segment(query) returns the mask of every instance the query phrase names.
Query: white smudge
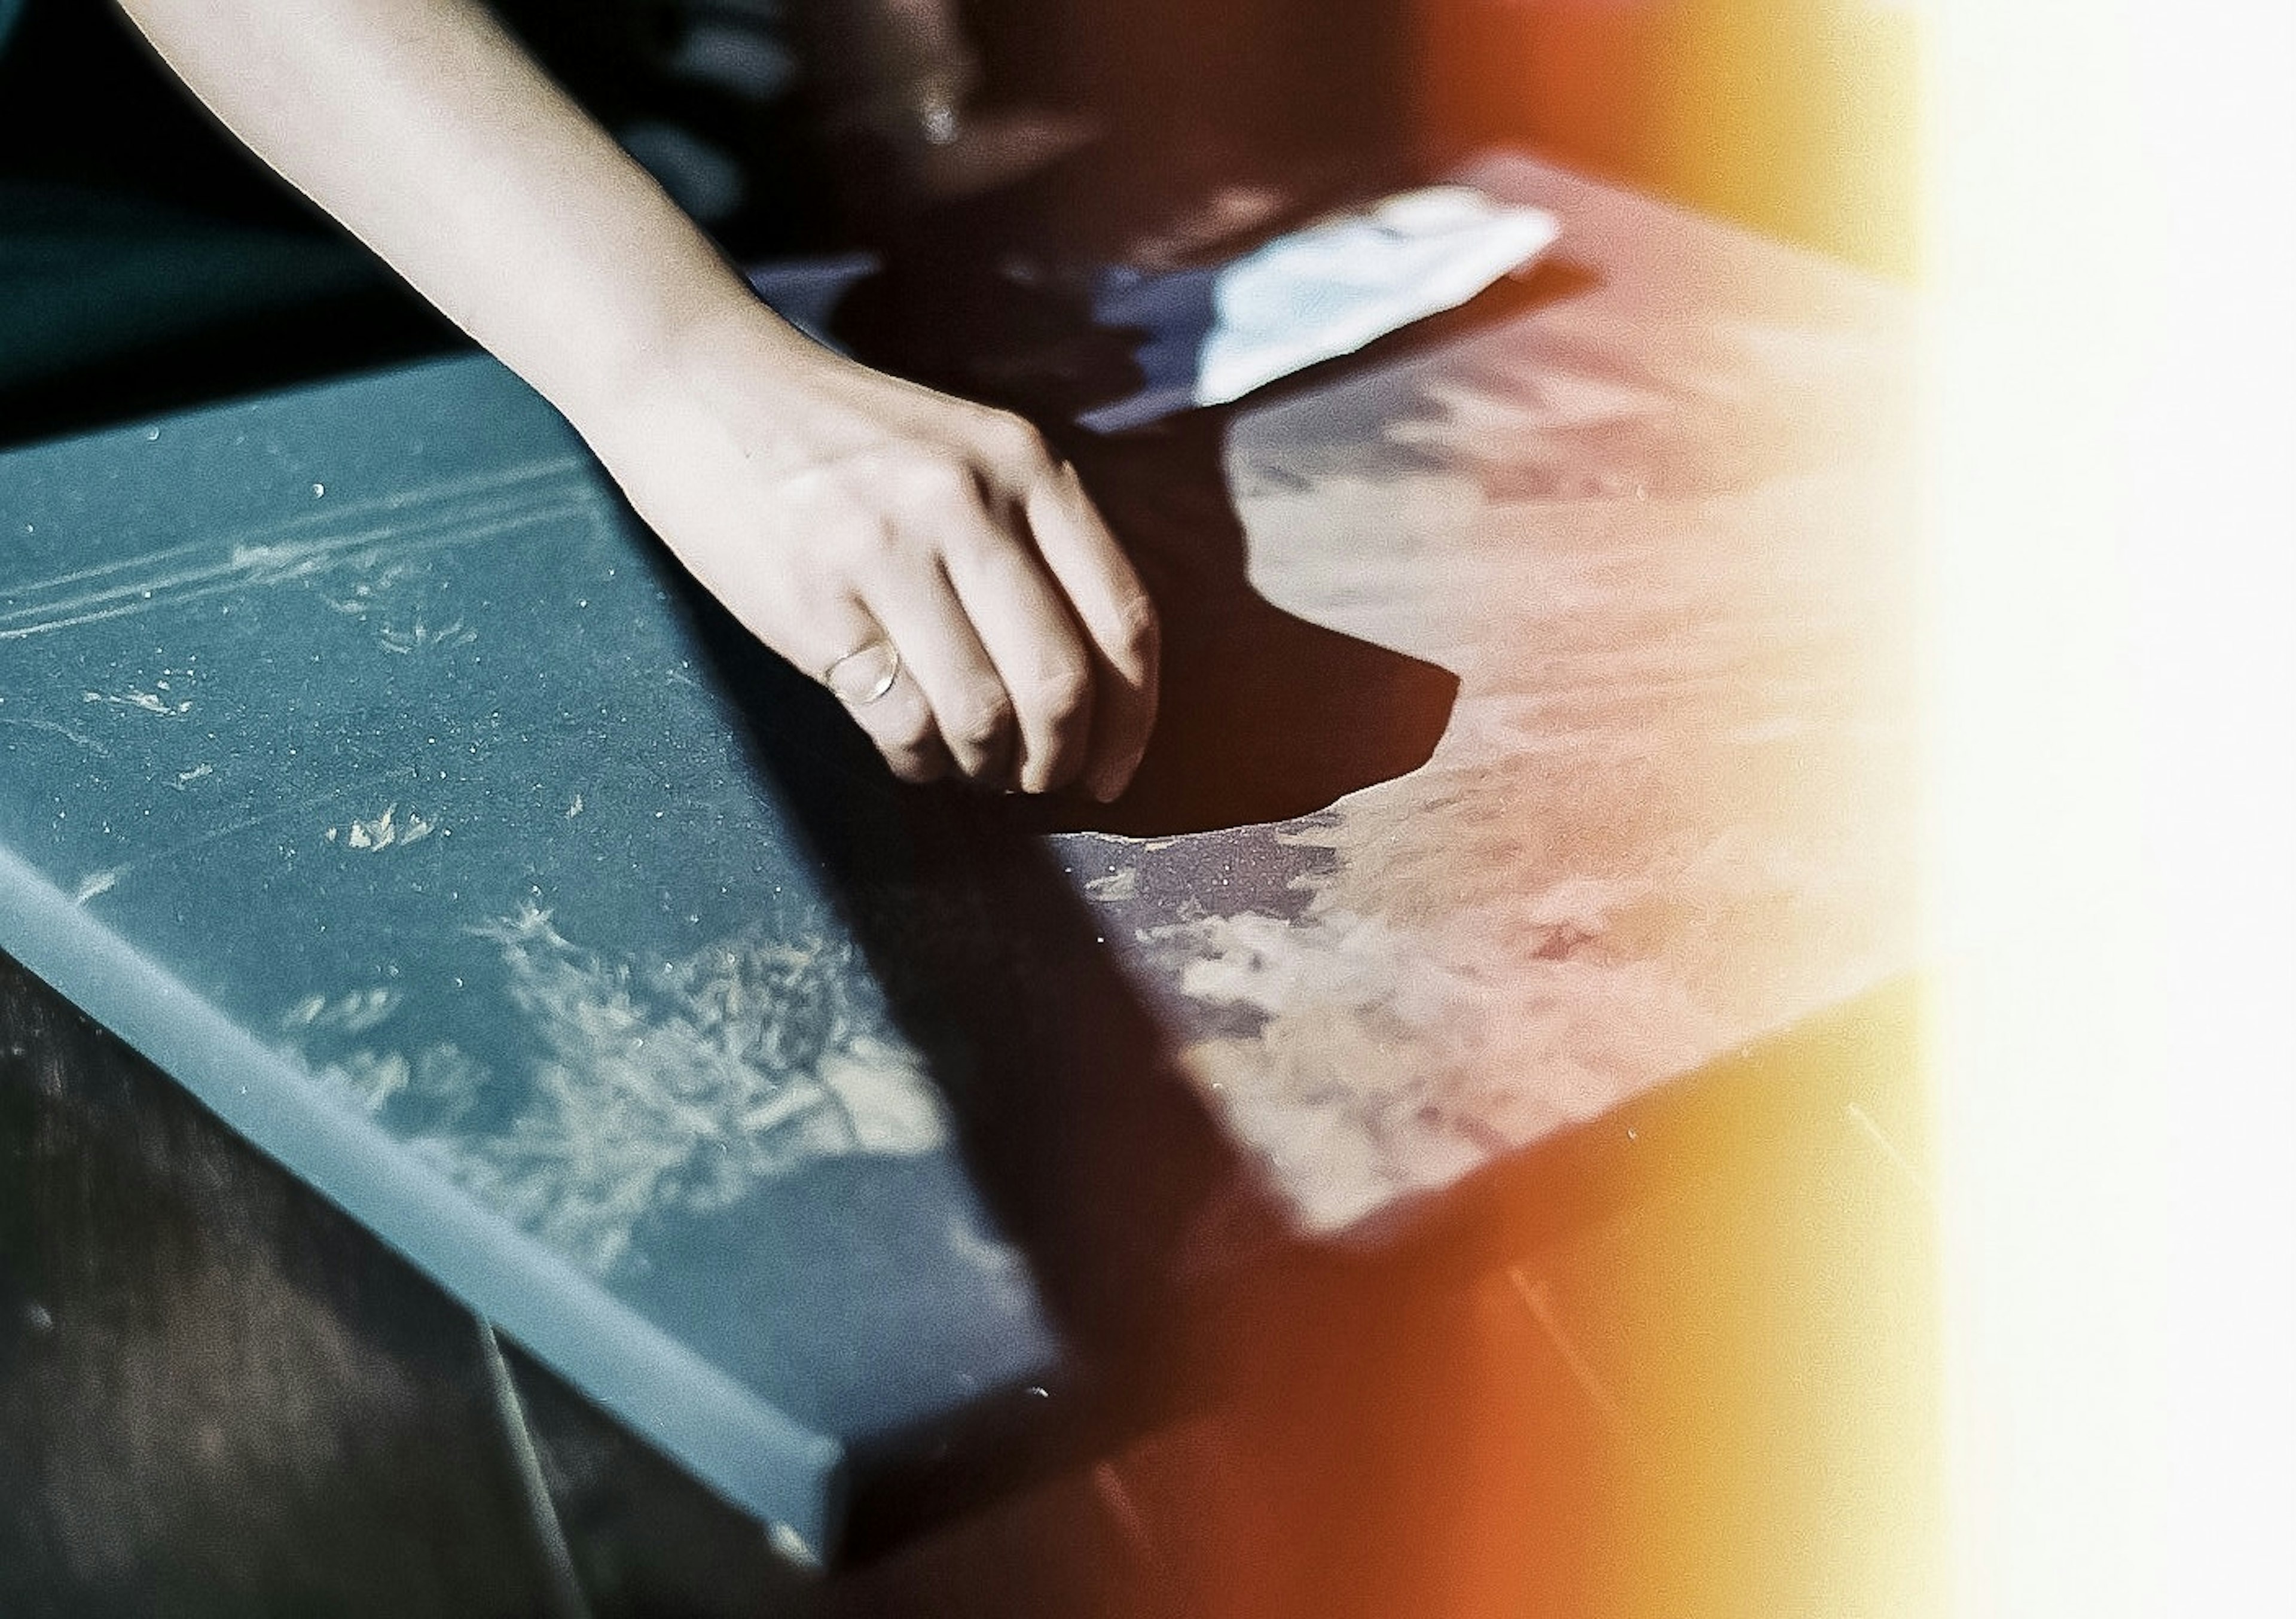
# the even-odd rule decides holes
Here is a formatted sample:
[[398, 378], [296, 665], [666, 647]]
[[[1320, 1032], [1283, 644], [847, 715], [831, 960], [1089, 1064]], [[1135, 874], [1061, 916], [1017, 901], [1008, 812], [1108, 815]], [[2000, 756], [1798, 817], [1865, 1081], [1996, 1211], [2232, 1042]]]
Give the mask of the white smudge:
[[288, 1031], [325, 1029], [353, 1034], [367, 1032], [385, 1021], [404, 999], [400, 991], [380, 986], [333, 997], [314, 994], [299, 1002], [282, 1016], [282, 1026]]
[[401, 819], [398, 804], [395, 802], [375, 816], [352, 821], [346, 826], [330, 826], [324, 834], [330, 842], [339, 842], [351, 850], [370, 852], [414, 844], [430, 836], [438, 828], [435, 821], [410, 811]]
[[378, 632], [378, 641], [384, 651], [401, 655], [450, 649], [472, 644], [478, 637], [458, 619], [435, 629], [419, 618], [406, 629], [386, 623]]
[[496, 1073], [443, 1043], [407, 1052], [362, 1050], [322, 1065], [325, 1077], [368, 1112], [390, 1109], [418, 1150], [512, 1219], [597, 1273], [608, 1272], [630, 1254], [643, 1221], [654, 1213], [724, 1209], [775, 1179], [849, 1155], [906, 1157], [939, 1150], [950, 1137], [945, 1109], [913, 1053], [899, 1041], [849, 943], [831, 939], [727, 939], [672, 961], [587, 949], [565, 938], [547, 910], [531, 904], [475, 932], [498, 947], [529, 1050], [513, 1072]]
[[1109, 903], [1118, 903], [1132, 900], [1136, 896], [1138, 886], [1138, 871], [1136, 867], [1128, 867], [1114, 872], [1092, 878], [1084, 884], [1086, 893], [1094, 900]]
[[187, 699], [176, 699], [168, 694], [131, 688], [121, 693], [104, 693], [90, 690], [83, 692], [83, 702], [134, 709], [162, 717], [175, 718], [189, 712], [193, 704]]

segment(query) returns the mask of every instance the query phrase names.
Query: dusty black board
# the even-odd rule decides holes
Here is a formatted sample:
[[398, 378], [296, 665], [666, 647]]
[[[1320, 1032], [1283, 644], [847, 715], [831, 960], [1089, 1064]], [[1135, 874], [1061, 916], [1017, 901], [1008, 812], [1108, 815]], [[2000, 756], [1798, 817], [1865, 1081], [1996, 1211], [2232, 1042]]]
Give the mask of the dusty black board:
[[875, 980], [756, 739], [758, 698], [729, 692], [692, 598], [554, 413], [491, 361], [465, 357], [133, 426], [0, 456], [0, 945], [107, 1023], [222, 1115], [707, 1483], [817, 1556], [835, 1544], [857, 1456], [1054, 1384], [1062, 1352], [1029, 1267], [970, 1180], [946, 1099]]

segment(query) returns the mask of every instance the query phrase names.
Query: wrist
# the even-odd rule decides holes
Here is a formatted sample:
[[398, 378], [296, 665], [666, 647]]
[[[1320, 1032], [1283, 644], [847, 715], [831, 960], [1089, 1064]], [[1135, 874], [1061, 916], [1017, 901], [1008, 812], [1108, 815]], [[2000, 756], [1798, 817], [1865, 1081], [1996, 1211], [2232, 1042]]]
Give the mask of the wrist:
[[815, 359], [831, 357], [756, 299], [730, 271], [719, 271], [724, 288], [693, 289], [660, 300], [660, 307], [626, 322], [570, 371], [559, 390], [541, 389], [586, 439], [618, 438], [633, 424], [704, 416], [755, 415], [763, 402], [779, 395], [796, 395]]

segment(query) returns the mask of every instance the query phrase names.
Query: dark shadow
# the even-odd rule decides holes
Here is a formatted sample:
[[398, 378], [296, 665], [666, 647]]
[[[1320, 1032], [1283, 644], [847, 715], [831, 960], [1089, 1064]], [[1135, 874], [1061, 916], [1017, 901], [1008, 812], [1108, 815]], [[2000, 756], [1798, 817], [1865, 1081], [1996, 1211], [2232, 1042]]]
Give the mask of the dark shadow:
[[[1003, 1390], [923, 1432], [867, 1434], [858, 1446], [847, 1558], [865, 1561], [1002, 1491], [1106, 1451], [1206, 1393], [1175, 1370], [1172, 1344], [1205, 1310], [1361, 1259], [1300, 1242], [1172, 1061], [1168, 1036], [1119, 969], [1045, 833], [1086, 826], [1148, 836], [1288, 819], [1423, 763], [1447, 725], [1457, 683], [1447, 670], [1286, 614], [1250, 588], [1245, 534], [1225, 476], [1226, 412], [1195, 411], [1119, 435], [1047, 426], [1136, 559], [1165, 616], [1164, 718], [1134, 790], [1116, 806], [899, 786], [838, 704], [759, 645], [697, 588], [687, 600], [718, 688], [737, 697], [753, 759], [801, 830], [904, 1030], [923, 1052], [950, 1106], [972, 1181], [1030, 1263], [1034, 1284], [1071, 1349], [1044, 1390]], [[917, 259], [846, 287], [830, 318], [838, 336], [873, 363], [1054, 423], [1140, 385], [1140, 332], [1095, 325], [1073, 289], [1020, 284], [973, 264], [945, 275]]]
[[1158, 1409], [1156, 1349], [1193, 1279], [1265, 1259], [1288, 1240], [1253, 1176], [1170, 1062], [1166, 1040], [1118, 970], [1050, 848], [1010, 821], [997, 801], [961, 787], [909, 788], [896, 783], [833, 699], [768, 652], [696, 588], [689, 602], [717, 685], [740, 703], [754, 761], [801, 831], [906, 1034], [917, 1045], [950, 1108], [974, 1186], [1029, 1262], [1036, 1287], [1073, 1353], [1064, 1371], [1038, 1388], [994, 1392], [956, 1425], [938, 1419], [931, 1433], [866, 1434], [857, 1445], [850, 1555], [862, 1556], [986, 1493], [1087, 1453]]
[[[1134, 788], [1118, 806], [899, 786], [832, 699], [765, 650], [698, 589], [689, 603], [720, 688], [739, 695], [755, 760], [803, 831], [905, 1031], [924, 1053], [953, 1113], [973, 1182], [1031, 1262], [1036, 1286], [1075, 1352], [1058, 1387], [996, 1396], [931, 1434], [872, 1435], [862, 1443], [850, 1553], [865, 1557], [990, 1488], [1090, 1454], [1169, 1408], [1159, 1353], [1194, 1301], [1306, 1259], [1260, 1184], [1172, 1063], [1167, 1035], [1125, 979], [1044, 833], [1088, 827], [1149, 836], [1288, 819], [1423, 763], [1447, 724], [1457, 682], [1446, 670], [1285, 614], [1250, 588], [1246, 538], [1224, 473], [1225, 414], [1193, 411], [1150, 428], [1109, 437], [1048, 424], [1136, 561], [1165, 618], [1164, 718]], [[1023, 284], [992, 266], [913, 258], [850, 286], [832, 316], [838, 337], [872, 363], [1054, 423], [1140, 384], [1138, 331], [1095, 325], [1075, 288]]]
[[1163, 615], [1164, 660], [1159, 725], [1133, 788], [1113, 806], [1071, 799], [1008, 801], [1011, 818], [1038, 831], [1089, 828], [1150, 837], [1290, 819], [1318, 810], [1346, 793], [1406, 773], [1425, 762], [1447, 725], [1458, 680], [1438, 666], [1300, 619], [1266, 602], [1246, 579], [1246, 536], [1228, 489], [1224, 460], [1226, 412], [1196, 411], [1152, 428], [1111, 438], [1070, 434], [1063, 446], [1139, 568]]
[[192, 1616], [264, 1613], [545, 1612], [549, 1587], [472, 1318], [400, 1257], [11, 957], [0, 955], [0, 1452], [8, 1458], [8, 1488], [0, 1489], [0, 1610], [13, 1615], [167, 1611]]
[[[1134, 788], [1118, 805], [899, 786], [835, 701], [762, 647], [697, 588], [687, 603], [718, 688], [737, 698], [755, 763], [800, 828], [906, 1033], [922, 1051], [952, 1112], [972, 1182], [1029, 1262], [1036, 1286], [1072, 1352], [1046, 1391], [1005, 1390], [926, 1433], [868, 1434], [858, 1446], [849, 1557], [866, 1557], [985, 1496], [1105, 1449], [1173, 1409], [1164, 1348], [1200, 1300], [1313, 1262], [1172, 1060], [1168, 1038], [1119, 969], [1045, 833], [1089, 827], [1151, 836], [1288, 819], [1423, 763], [1447, 726], [1457, 681], [1444, 670], [1283, 613], [1250, 587], [1246, 537], [1224, 472], [1225, 413], [1197, 411], [1120, 435], [1047, 425], [1134, 555], [1164, 616], [1163, 718]], [[872, 363], [1054, 423], [1139, 387], [1139, 331], [1095, 325], [1074, 288], [1025, 284], [990, 266], [913, 259], [846, 286], [828, 323], [840, 339]]]
[[873, 366], [964, 397], [994, 402], [1044, 423], [1060, 423], [1139, 393], [1144, 377], [1136, 350], [1148, 333], [1138, 328], [1106, 324], [1095, 318], [1093, 290], [1102, 272], [1087, 263], [1001, 247], [995, 237], [960, 241], [920, 234], [883, 251], [873, 272], [848, 283], [829, 314], [826, 329], [840, 347]]
[[[992, 1494], [1105, 1451], [1186, 1401], [1169, 1377], [1167, 1346], [1201, 1302], [1315, 1262], [1175, 1064], [1166, 1033], [1125, 979], [1044, 833], [1085, 826], [1150, 835], [1291, 818], [1423, 762], [1446, 725], [1457, 683], [1447, 671], [1281, 612], [1249, 587], [1245, 537], [1223, 471], [1224, 414], [1198, 411], [1121, 436], [1051, 428], [1140, 564], [1166, 618], [1165, 718], [1133, 792], [1114, 807], [898, 785], [838, 703], [762, 647], [698, 588], [685, 590], [715, 686], [738, 701], [753, 760], [801, 830], [906, 1035], [922, 1049], [953, 1114], [972, 1183], [1029, 1262], [1035, 1286], [1072, 1352], [1044, 1388], [998, 1391], [928, 1432], [871, 1434], [857, 1445], [847, 1558], [866, 1559]], [[853, 284], [833, 316], [840, 336], [875, 363], [1058, 421], [1088, 400], [1138, 385], [1133, 333], [1095, 327], [1068, 295], [988, 275], [930, 282], [915, 264]]]
[[[921, 254], [855, 284], [834, 316], [838, 335], [873, 364], [1029, 415], [1075, 466], [1143, 575], [1163, 619], [1162, 701], [1157, 730], [1133, 787], [1117, 805], [1103, 807], [1076, 796], [1008, 801], [994, 812], [1008, 825], [1036, 832], [1094, 829], [1148, 837], [1292, 819], [1424, 763], [1447, 723], [1457, 678], [1434, 665], [1300, 619], [1269, 604], [1249, 585], [1247, 538], [1226, 477], [1226, 409], [1188, 410], [1127, 431], [1105, 433], [1070, 425], [1079, 415], [1106, 418], [1111, 403], [1154, 399], [1193, 370], [1211, 314], [1208, 281], [1191, 274], [1155, 278], [1160, 295], [1112, 299], [1083, 282], [1024, 284], [970, 257]], [[1105, 325], [1110, 310], [1127, 313], [1144, 325]]]

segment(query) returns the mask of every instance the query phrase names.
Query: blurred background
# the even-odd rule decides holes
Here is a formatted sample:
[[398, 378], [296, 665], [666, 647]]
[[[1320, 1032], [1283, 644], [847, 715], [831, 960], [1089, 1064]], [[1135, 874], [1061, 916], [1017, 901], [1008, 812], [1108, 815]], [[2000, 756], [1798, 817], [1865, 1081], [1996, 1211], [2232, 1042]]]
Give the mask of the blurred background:
[[[1901, 277], [1915, 267], [1915, 23], [1897, 0], [505, 0], [500, 11], [559, 77], [739, 259], [924, 239], [1021, 237], [1060, 257], [1160, 264], [1220, 256], [1305, 215], [1428, 177], [1488, 146], [1516, 146]], [[0, 20], [0, 443], [427, 352], [456, 341], [382, 270], [242, 154], [157, 68], [115, 11], [91, 0], [10, 0]]]

